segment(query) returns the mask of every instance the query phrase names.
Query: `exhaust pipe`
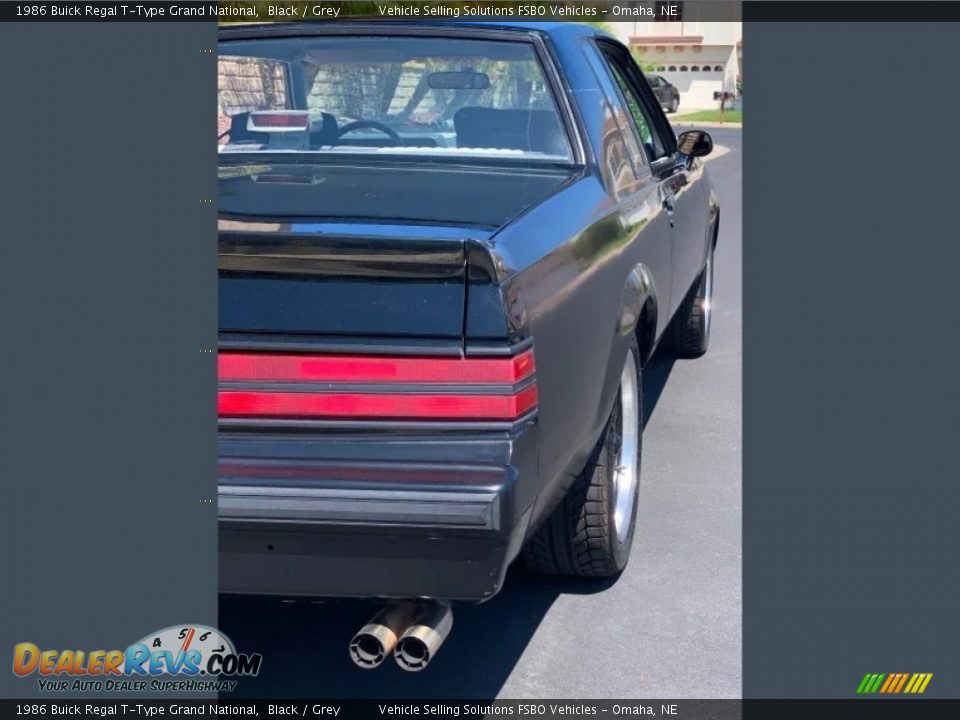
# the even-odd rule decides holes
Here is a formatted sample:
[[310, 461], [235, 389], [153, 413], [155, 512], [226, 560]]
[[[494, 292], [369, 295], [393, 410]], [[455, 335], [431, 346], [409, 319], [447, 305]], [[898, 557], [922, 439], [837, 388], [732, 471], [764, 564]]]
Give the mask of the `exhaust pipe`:
[[394, 649], [401, 634], [414, 621], [417, 606], [409, 603], [386, 606], [372, 618], [352, 639], [349, 646], [350, 657], [356, 666], [365, 669], [377, 668]]
[[416, 613], [411, 624], [402, 635], [396, 645], [394, 652], [395, 660], [402, 669], [413, 672], [423, 670], [435, 655], [449, 634], [453, 623], [453, 614], [449, 604], [429, 602], [416, 606]]

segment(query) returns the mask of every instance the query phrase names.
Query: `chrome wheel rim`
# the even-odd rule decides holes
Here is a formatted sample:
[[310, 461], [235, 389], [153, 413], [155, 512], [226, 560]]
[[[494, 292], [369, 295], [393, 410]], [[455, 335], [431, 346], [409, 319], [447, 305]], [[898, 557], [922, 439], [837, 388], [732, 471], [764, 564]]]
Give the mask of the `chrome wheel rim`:
[[713, 303], [712, 299], [713, 289], [713, 252], [709, 253], [705, 270], [705, 278], [702, 304], [704, 320], [704, 329], [705, 335], [709, 335], [711, 326]]
[[613, 479], [614, 497], [614, 525], [618, 541], [622, 543], [628, 536], [634, 509], [634, 501], [638, 486], [639, 468], [640, 420], [640, 403], [637, 368], [633, 352], [628, 352], [627, 360], [621, 376], [618, 415], [614, 423], [614, 430], [617, 434], [615, 445], [615, 466]]

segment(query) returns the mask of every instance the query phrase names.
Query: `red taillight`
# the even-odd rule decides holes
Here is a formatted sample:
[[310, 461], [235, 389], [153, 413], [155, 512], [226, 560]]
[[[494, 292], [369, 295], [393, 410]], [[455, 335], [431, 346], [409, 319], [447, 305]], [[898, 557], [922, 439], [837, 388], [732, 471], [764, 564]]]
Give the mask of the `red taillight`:
[[261, 111], [259, 112], [251, 112], [248, 118], [248, 130], [288, 129], [293, 130], [306, 130], [310, 123], [309, 113], [304, 111]]
[[511, 358], [440, 358], [247, 353], [220, 353], [218, 360], [218, 371], [221, 387], [218, 396], [218, 415], [227, 418], [261, 418], [450, 420], [513, 421], [537, 408], [537, 388], [532, 379], [535, 369], [532, 350], [528, 350]]
[[218, 359], [218, 373], [220, 381], [329, 382], [376, 383], [386, 382], [412, 383], [514, 384], [530, 376], [534, 370], [532, 350], [513, 357], [484, 359], [383, 357], [373, 356], [334, 356], [222, 353]]
[[239, 417], [259, 416], [268, 417], [294, 417], [436, 419], [513, 420], [527, 413], [537, 405], [536, 386], [530, 386], [515, 394], [505, 395], [434, 394], [328, 393], [220, 391], [218, 401], [219, 415]]

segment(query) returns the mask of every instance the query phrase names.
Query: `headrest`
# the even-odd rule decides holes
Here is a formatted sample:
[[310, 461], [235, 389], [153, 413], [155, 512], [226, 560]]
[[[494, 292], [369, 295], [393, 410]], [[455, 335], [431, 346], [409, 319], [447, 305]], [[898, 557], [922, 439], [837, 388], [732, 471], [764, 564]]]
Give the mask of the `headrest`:
[[454, 124], [457, 135], [457, 146], [463, 148], [493, 148], [510, 149], [564, 156], [569, 153], [565, 136], [556, 113], [550, 110], [498, 109], [468, 106], [457, 111], [454, 116]]

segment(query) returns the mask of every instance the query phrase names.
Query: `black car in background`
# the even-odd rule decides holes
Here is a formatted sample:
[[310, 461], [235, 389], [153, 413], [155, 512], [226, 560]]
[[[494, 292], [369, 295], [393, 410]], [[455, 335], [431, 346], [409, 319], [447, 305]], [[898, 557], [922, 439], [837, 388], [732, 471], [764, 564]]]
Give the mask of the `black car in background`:
[[666, 112], [672, 113], [678, 110], [680, 99], [679, 90], [660, 75], [647, 75], [646, 78], [657, 99]]

